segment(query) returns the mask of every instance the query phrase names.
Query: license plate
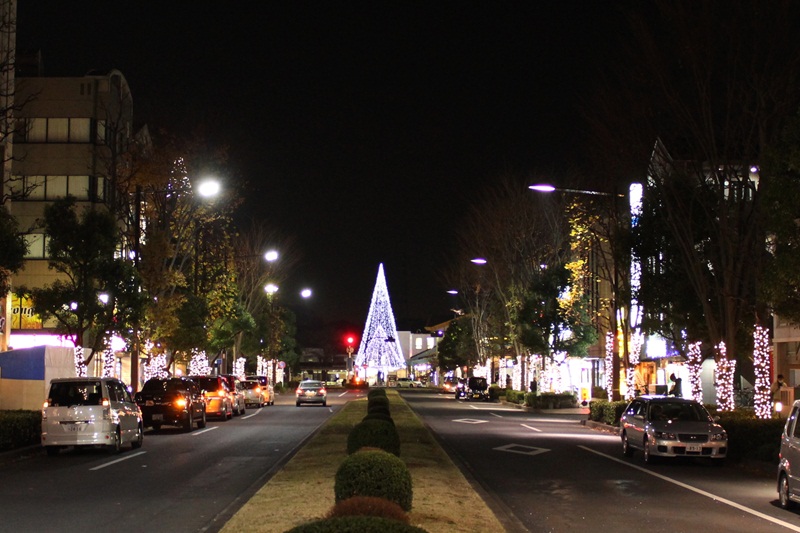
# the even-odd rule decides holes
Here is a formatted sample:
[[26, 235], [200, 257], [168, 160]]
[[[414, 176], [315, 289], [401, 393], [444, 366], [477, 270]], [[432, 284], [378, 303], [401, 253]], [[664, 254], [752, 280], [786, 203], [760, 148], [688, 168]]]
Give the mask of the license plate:
[[83, 430], [84, 424], [78, 423], [70, 423], [64, 425], [64, 430], [68, 432], [78, 432]]
[[702, 451], [702, 446], [697, 444], [688, 444], [686, 447], [686, 451], [689, 452], [696, 452], [698, 453]]
[[152, 416], [152, 420], [157, 421], [162, 421], [163, 419], [163, 414], [153, 414]]

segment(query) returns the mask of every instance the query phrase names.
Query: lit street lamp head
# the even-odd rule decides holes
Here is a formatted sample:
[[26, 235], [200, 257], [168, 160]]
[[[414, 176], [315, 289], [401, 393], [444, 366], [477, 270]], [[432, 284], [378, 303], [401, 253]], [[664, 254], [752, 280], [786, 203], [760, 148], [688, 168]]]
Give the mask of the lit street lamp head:
[[220, 189], [220, 185], [218, 181], [212, 179], [208, 179], [199, 183], [197, 187], [198, 194], [203, 197], [211, 197], [215, 196], [219, 193]]
[[272, 262], [276, 261], [279, 257], [279, 253], [275, 250], [268, 250], [264, 255], [265, 260], [268, 262]]
[[553, 186], [548, 184], [535, 184], [529, 186], [529, 189], [541, 192], [553, 192], [557, 189]]
[[264, 289], [267, 294], [271, 296], [275, 294], [278, 290], [278, 286], [272, 283], [268, 283], [270, 284], [265, 285]]

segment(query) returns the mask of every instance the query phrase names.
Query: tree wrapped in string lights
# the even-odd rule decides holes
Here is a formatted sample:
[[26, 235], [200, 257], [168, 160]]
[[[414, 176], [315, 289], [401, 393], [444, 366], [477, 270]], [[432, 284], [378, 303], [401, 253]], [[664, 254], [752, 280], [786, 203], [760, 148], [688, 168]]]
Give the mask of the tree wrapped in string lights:
[[362, 366], [382, 372], [384, 379], [388, 371], [405, 367], [405, 359], [396, 340], [397, 336], [396, 324], [391, 305], [382, 262], [379, 268], [365, 327], [355, 361], [356, 365]]

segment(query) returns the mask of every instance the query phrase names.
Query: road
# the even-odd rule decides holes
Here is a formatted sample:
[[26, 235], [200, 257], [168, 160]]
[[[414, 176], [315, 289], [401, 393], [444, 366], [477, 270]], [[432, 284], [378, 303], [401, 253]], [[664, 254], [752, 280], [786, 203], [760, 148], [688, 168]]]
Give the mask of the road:
[[0, 468], [0, 529], [4, 531], [27, 532], [82, 532], [109, 529], [121, 531], [163, 531], [178, 532], [217, 531], [296, 451], [305, 440], [355, 393], [340, 390], [329, 393], [328, 408], [314, 405], [295, 407], [292, 393], [279, 395], [274, 406], [248, 410], [245, 414], [228, 421], [210, 420], [206, 429], [185, 433], [177, 428], [164, 428], [158, 433], [146, 431], [143, 448], [136, 450], [125, 449], [120, 455], [111, 456], [101, 449], [67, 450], [54, 457], [48, 457], [39, 447], [17, 460], [4, 460]]
[[403, 397], [436, 435], [456, 461], [484, 492], [509, 531], [552, 532], [575, 532], [640, 531], [672, 533], [680, 532], [717, 531], [752, 533], [800, 530], [800, 514], [778, 508], [774, 477], [770, 474], [747, 471], [730, 464], [719, 466], [692, 460], [665, 461], [653, 466], [644, 465], [640, 452], [629, 458], [623, 457], [619, 437], [580, 425], [580, 419], [586, 415], [533, 414], [499, 404], [455, 401], [451, 395], [403, 392]]

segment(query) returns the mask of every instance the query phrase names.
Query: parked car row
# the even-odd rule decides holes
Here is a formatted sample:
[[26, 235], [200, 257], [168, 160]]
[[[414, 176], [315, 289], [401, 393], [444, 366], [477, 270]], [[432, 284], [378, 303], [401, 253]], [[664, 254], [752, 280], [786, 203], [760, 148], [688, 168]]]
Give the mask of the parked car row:
[[104, 446], [113, 454], [126, 444], [136, 449], [142, 445], [144, 429], [150, 427], [157, 431], [164, 425], [181, 427], [186, 431], [206, 427], [208, 416], [226, 420], [245, 413], [247, 406], [259, 406], [274, 405], [274, 390], [264, 376], [254, 376], [241, 381], [234, 375], [150, 378], [133, 398], [123, 382], [115, 378], [91, 377], [53, 379], [42, 410], [41, 441], [49, 455], [56, 455], [63, 448], [69, 446]]

